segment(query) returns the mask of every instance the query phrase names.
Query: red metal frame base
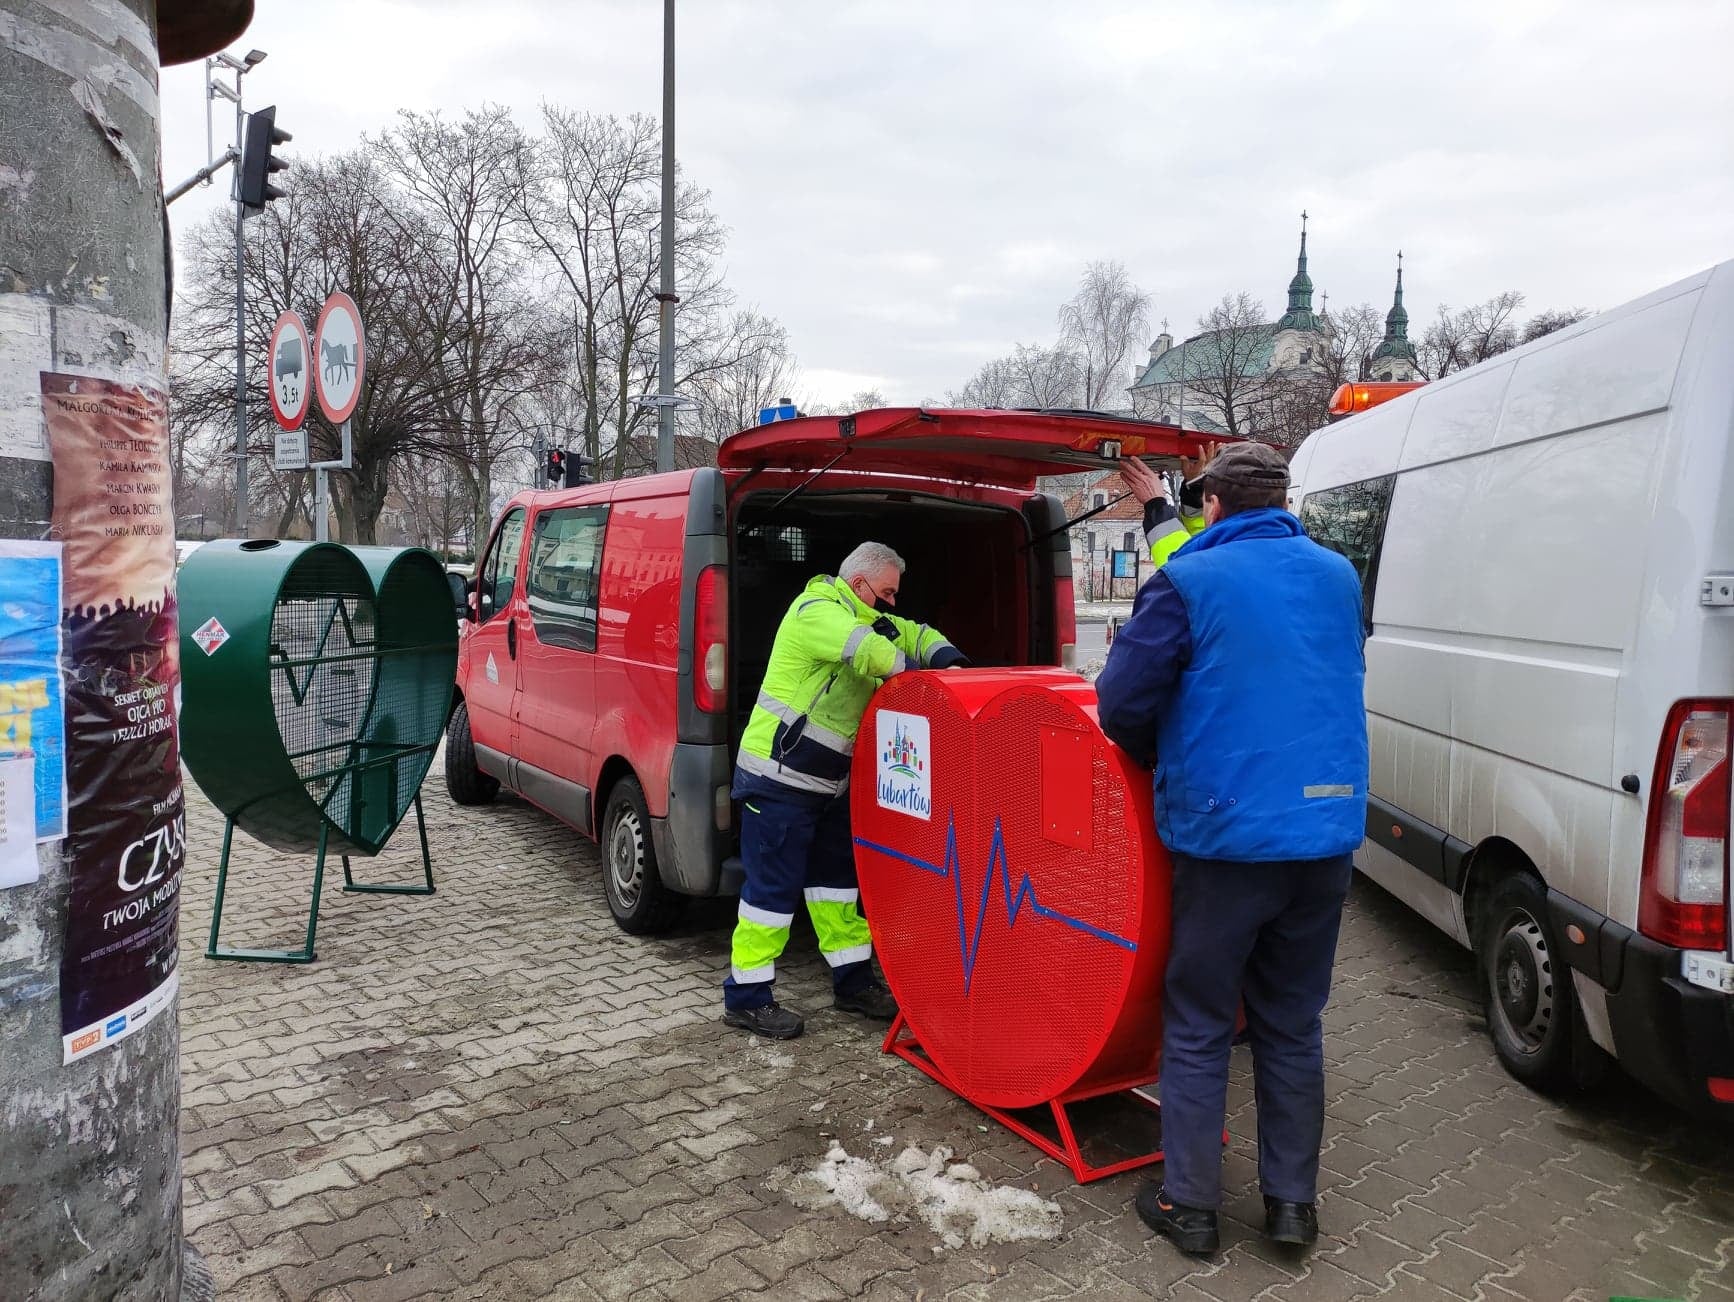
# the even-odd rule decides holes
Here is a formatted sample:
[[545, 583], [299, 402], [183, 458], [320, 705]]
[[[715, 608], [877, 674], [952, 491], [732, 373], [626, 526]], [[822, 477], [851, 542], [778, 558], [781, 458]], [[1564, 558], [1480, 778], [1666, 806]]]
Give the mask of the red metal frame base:
[[1074, 1094], [1068, 1094], [1049, 1102], [1061, 1143], [1054, 1142], [1007, 1111], [969, 1099], [927, 1056], [900, 1011], [883, 1042], [882, 1051], [899, 1057], [913, 1065], [937, 1083], [1067, 1167], [1080, 1183], [1087, 1183], [1160, 1162], [1165, 1157], [1161, 1149], [1102, 1166], [1093, 1166], [1084, 1159], [1067, 1108], [1071, 1104], [1122, 1093], [1131, 1094], [1141, 1105], [1160, 1111], [1158, 1102], [1132, 1092], [1136, 1086], [1149, 1084], [1146, 1080], [1118, 1082]]

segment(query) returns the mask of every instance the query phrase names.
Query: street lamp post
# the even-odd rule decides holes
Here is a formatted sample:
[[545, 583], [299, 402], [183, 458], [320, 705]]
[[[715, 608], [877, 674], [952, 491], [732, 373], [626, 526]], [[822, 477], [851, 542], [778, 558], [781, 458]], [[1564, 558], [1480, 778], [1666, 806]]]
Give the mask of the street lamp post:
[[659, 324], [659, 395], [665, 400], [658, 406], [657, 471], [666, 472], [674, 470], [675, 409], [674, 404], [674, 317], [676, 304], [674, 258], [675, 226], [675, 0], [664, 0], [664, 31], [660, 261]]
[[[245, 379], [246, 375], [244, 262], [244, 209], [239, 196], [241, 154], [244, 147], [246, 116], [242, 106], [241, 78], [268, 56], [255, 48], [239, 60], [223, 52], [205, 59], [207, 87], [207, 131], [208, 155], [214, 147], [210, 108], [211, 102], [220, 95], [235, 105], [235, 167], [233, 192], [235, 200], [235, 244], [236, 372], [235, 395], [236, 429], [236, 484], [235, 529], [238, 536], [245, 537], [248, 531], [248, 468]], [[223, 84], [216, 74], [219, 67], [233, 71], [234, 87]]]

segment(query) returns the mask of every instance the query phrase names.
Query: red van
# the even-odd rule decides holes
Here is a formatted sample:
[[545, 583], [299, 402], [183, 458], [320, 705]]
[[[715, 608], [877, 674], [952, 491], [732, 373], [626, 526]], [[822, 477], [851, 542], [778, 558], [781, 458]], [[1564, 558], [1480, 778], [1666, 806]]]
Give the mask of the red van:
[[1086, 413], [882, 409], [844, 417], [808, 417], [760, 426], [726, 440], [713, 467], [516, 496], [501, 514], [477, 568], [447, 734], [446, 781], [458, 804], [483, 804], [504, 785], [603, 845], [608, 907], [627, 932], [652, 933], [674, 922], [684, 898], [732, 892], [740, 882], [730, 790], [733, 760], [783, 615], [799, 589], [866, 538], [887, 543], [908, 562], [897, 608], [943, 630], [977, 665], [1073, 665], [1075, 631], [1068, 531], [1059, 501], [1036, 491], [1037, 476], [1098, 469], [1124, 455], [1164, 464], [1199, 451], [1198, 438], [1173, 427]]

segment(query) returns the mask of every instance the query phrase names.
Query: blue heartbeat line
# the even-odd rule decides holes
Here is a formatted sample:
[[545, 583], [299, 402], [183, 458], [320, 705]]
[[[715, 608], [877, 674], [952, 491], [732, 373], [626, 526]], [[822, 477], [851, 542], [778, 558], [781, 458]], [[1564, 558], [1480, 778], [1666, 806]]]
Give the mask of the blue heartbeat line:
[[991, 888], [998, 869], [1001, 880], [1009, 925], [1014, 927], [1026, 898], [1035, 916], [1055, 921], [1134, 953], [1138, 950], [1135, 942], [1040, 904], [1028, 873], [1022, 875], [1014, 896], [1011, 873], [1000, 820], [996, 816], [988, 863], [972, 935], [967, 932], [961, 878], [961, 862], [956, 840], [954, 820], [948, 818], [945, 862], [941, 866], [859, 837], [852, 838], [858, 846], [953, 881], [960, 947], [963, 961], [965, 995], [969, 992]]

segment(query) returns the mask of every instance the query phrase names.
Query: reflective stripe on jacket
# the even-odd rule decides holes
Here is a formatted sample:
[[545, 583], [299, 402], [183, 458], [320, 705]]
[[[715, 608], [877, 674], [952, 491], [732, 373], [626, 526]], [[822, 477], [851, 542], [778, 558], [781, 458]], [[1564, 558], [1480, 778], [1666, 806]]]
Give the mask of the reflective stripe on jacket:
[[[837, 577], [817, 576], [795, 600], [779, 626], [763, 682], [743, 737], [736, 770], [766, 778], [797, 790], [833, 795], [846, 787], [856, 730], [874, 691], [883, 680], [906, 669], [926, 667], [950, 642], [932, 627], [870, 609]], [[873, 630], [876, 622], [887, 621], [894, 634], [889, 637]]]
[[1159, 569], [1177, 551], [1206, 527], [1201, 509], [1193, 509], [1183, 502], [1177, 515], [1174, 507], [1167, 499], [1158, 497], [1145, 504], [1144, 533], [1153, 564]]

